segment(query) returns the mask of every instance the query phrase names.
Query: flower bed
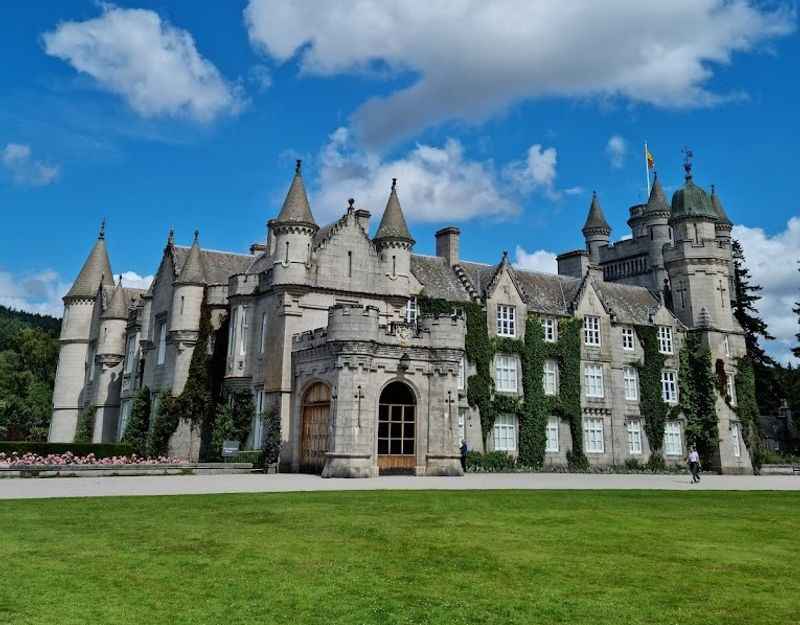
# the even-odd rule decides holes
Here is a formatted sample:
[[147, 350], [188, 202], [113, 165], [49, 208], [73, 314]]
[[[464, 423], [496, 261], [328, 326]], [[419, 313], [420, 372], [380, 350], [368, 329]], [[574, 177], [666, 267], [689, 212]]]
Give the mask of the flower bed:
[[0, 451], [0, 468], [17, 468], [37, 466], [67, 466], [72, 465], [97, 466], [120, 465], [151, 465], [182, 464], [183, 460], [176, 458], [163, 456], [157, 457], [141, 457], [134, 454], [127, 456], [117, 456], [98, 458], [92, 453], [80, 456], [67, 452], [60, 454], [49, 454], [44, 456], [32, 453], [21, 454], [14, 452], [8, 455]]

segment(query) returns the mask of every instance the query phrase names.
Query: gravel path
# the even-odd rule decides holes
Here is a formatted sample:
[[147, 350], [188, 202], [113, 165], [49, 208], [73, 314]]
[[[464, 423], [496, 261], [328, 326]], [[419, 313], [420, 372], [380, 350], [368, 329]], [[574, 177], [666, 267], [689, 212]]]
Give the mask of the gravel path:
[[731, 476], [705, 475], [699, 485], [690, 484], [688, 476], [674, 475], [605, 475], [583, 474], [472, 474], [462, 477], [414, 477], [396, 476], [365, 479], [323, 479], [317, 476], [300, 474], [263, 475], [262, 474], [243, 475], [165, 476], [79, 478], [20, 479], [16, 478], [0, 479], [0, 499], [193, 494], [364, 490], [471, 490], [514, 489], [607, 489], [616, 490], [639, 489], [672, 490], [800, 490], [800, 476]]

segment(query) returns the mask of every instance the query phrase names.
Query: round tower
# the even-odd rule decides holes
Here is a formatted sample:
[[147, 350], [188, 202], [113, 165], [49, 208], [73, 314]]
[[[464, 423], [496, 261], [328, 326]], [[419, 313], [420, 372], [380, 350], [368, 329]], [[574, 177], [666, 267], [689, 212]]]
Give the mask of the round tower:
[[582, 229], [586, 244], [586, 248], [589, 253], [591, 265], [600, 265], [600, 249], [604, 247], [608, 247], [610, 234], [612, 230], [606, 220], [602, 209], [599, 203], [596, 192], [593, 192], [592, 200], [585, 224]]
[[649, 266], [653, 276], [653, 288], [658, 291], [664, 289], [664, 282], [668, 275], [664, 267], [663, 252], [664, 245], [671, 243], [671, 229], [669, 225], [670, 211], [659, 179], [656, 172], [648, 200], [642, 213], [641, 224], [644, 238], [647, 242]]
[[312, 214], [304, 186], [301, 170], [301, 161], [297, 159], [295, 174], [279, 215], [268, 223], [269, 231], [268, 239], [272, 257], [273, 268], [272, 279], [273, 284], [302, 284], [306, 282], [311, 260], [311, 252], [314, 236], [319, 229]]
[[60, 338], [59, 360], [53, 394], [53, 410], [48, 440], [52, 442], [72, 442], [74, 438], [84, 385], [92, 319], [98, 291], [101, 286], [114, 287], [113, 278], [105, 240], [105, 223], [103, 222], [94, 245], [71, 288], [63, 298], [64, 306]]
[[196, 332], [199, 327], [204, 290], [207, 283], [207, 274], [204, 257], [199, 242], [199, 233], [196, 229], [191, 249], [173, 284], [173, 301], [171, 309], [169, 329], [170, 332]]
[[397, 194], [397, 179], [393, 177], [391, 189], [387, 204], [377, 231], [373, 240], [379, 255], [387, 277], [394, 286], [393, 293], [408, 296], [411, 271], [411, 250], [415, 242], [410, 233]]

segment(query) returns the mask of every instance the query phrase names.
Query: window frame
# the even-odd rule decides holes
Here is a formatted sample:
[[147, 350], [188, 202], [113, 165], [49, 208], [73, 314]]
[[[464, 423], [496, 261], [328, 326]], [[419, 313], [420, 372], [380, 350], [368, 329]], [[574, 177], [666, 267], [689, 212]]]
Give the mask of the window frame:
[[549, 416], [546, 426], [546, 430], [545, 453], [558, 453], [560, 450], [560, 443], [559, 439], [560, 433], [560, 419], [556, 416]]
[[631, 352], [635, 351], [634, 334], [634, 329], [629, 326], [624, 326], [621, 328], [622, 346], [623, 351]]
[[674, 355], [673, 332], [671, 326], [658, 325], [657, 328], [657, 337], [659, 348], [659, 353], [667, 355]]
[[130, 374], [133, 369], [133, 362], [135, 358], [136, 348], [138, 341], [138, 332], [128, 335], [126, 343], [126, 351], [125, 362], [123, 370], [123, 374]]
[[[542, 384], [543, 392], [545, 396], [555, 397], [559, 395], [559, 391], [560, 373], [558, 360], [550, 358], [548, 358], [543, 361], [543, 373]], [[548, 385], [548, 380], [552, 380], [552, 389]]]
[[164, 366], [166, 359], [166, 341], [167, 325], [166, 318], [160, 322], [158, 331], [159, 333], [157, 351], [157, 366]]
[[248, 313], [249, 305], [239, 305], [240, 312], [239, 317], [239, 348], [238, 350], [239, 356], [245, 356], [247, 353], [247, 342], [249, 326], [249, 315]]
[[[493, 428], [493, 451], [513, 452], [517, 452], [517, 416], [512, 413], [501, 413], [496, 416]], [[499, 444], [502, 440], [502, 446]]]
[[731, 423], [730, 434], [731, 432], [731, 441], [733, 452], [734, 457], [739, 458], [741, 457], [741, 442], [740, 431], [741, 433], [739, 423]]
[[678, 371], [673, 369], [662, 369], [661, 374], [661, 386], [662, 400], [666, 403], [675, 404], [679, 403]]
[[591, 347], [600, 347], [601, 345], [600, 317], [596, 315], [586, 315], [583, 320], [584, 338], [584, 345]]
[[677, 421], [668, 421], [665, 423], [664, 436], [664, 453], [666, 456], [679, 457], [683, 455], [683, 443], [680, 423]]
[[545, 317], [542, 321], [544, 333], [544, 341], [548, 343], [556, 343], [558, 340], [558, 320], [554, 317]]
[[[638, 368], [629, 365], [623, 367], [623, 383], [624, 397], [626, 401], [633, 401], [638, 402], [640, 398]], [[629, 393], [630, 389], [633, 392]]]
[[516, 337], [516, 307], [512, 305], [502, 304], [496, 304], [496, 335], [506, 337]]
[[[519, 364], [516, 355], [512, 354], [499, 353], [495, 355], [495, 387], [497, 391], [505, 393], [519, 393]], [[500, 380], [506, 381], [511, 379], [511, 374], [505, 377], [500, 375], [500, 371], [513, 372], [513, 389], [501, 387]], [[502, 367], [502, 363], [513, 366]]]
[[412, 297], [407, 300], [405, 307], [404, 315], [405, 323], [409, 324], [413, 324], [418, 321], [419, 313], [419, 309], [416, 297]]
[[457, 376], [457, 390], [461, 391], [465, 390], [466, 386], [466, 357], [463, 355], [459, 361]]
[[259, 353], [263, 354], [265, 351], [266, 333], [267, 327], [267, 314], [264, 310], [261, 317], [260, 334], [259, 349]]
[[[588, 362], [584, 364], [584, 375], [585, 397], [589, 399], [605, 399], [604, 378], [604, 373], [602, 364]], [[599, 380], [599, 395], [590, 391], [597, 391], [597, 380]], [[596, 373], [598, 375], [590, 375], [590, 370]]]
[[628, 450], [628, 455], [635, 456], [642, 455], [643, 451], [642, 440], [642, 427], [641, 420], [637, 419], [632, 419], [627, 422], [626, 427]]
[[[584, 445], [584, 449], [585, 453], [598, 454], [605, 454], [604, 431], [604, 418], [590, 416], [583, 419]], [[598, 448], [598, 438], [591, 436], [592, 432], [600, 434]], [[599, 423], [599, 429], [597, 426]]]

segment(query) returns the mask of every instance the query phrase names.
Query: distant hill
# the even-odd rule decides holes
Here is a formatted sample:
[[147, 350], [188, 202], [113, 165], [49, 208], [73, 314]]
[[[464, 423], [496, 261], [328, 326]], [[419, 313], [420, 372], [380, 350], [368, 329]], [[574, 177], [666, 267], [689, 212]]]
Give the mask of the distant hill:
[[58, 360], [58, 338], [62, 321], [50, 316], [17, 311], [0, 305], [0, 440], [46, 440], [52, 408], [52, 391]]

